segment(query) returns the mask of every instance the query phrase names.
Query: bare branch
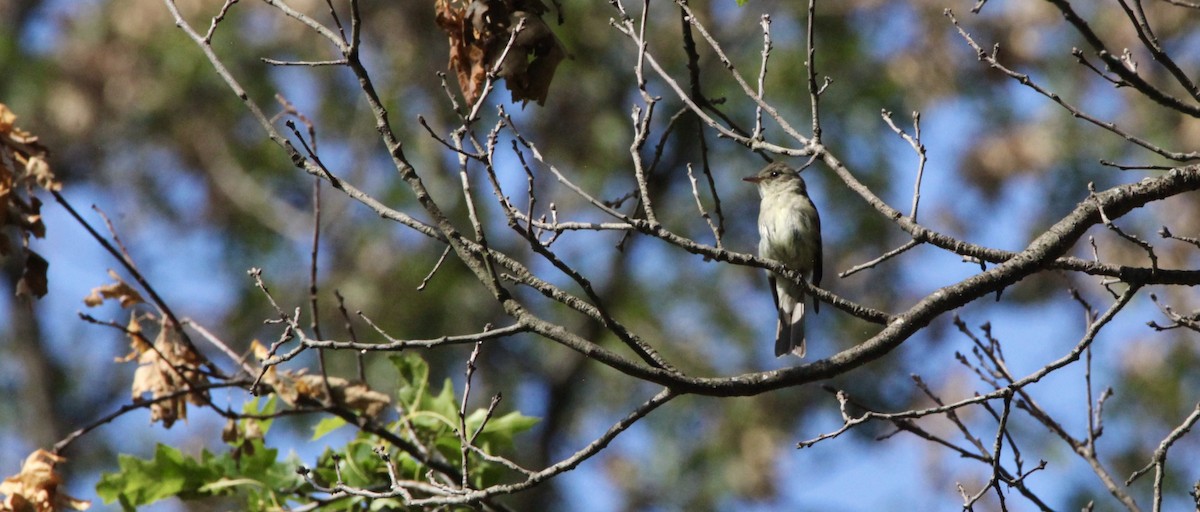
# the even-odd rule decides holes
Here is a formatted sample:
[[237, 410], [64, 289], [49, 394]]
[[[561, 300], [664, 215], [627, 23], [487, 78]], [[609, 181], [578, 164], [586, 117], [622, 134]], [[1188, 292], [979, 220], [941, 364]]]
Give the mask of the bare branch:
[[[971, 48], [975, 50], [980, 61], [986, 62], [990, 66], [1054, 102], [1069, 112], [1075, 117], [1089, 122], [1163, 157], [1180, 162], [1185, 162], [1200, 159], [1200, 152], [1191, 152], [1187, 153], [1168, 151], [1146, 140], [1128, 133], [1117, 127], [1114, 123], [1103, 121], [1083, 111], [1062, 99], [1058, 94], [1049, 91], [1037, 84], [1027, 75], [1011, 70], [998, 61], [995, 48], [990, 54], [979, 46], [974, 40], [960, 25], [950, 10], [946, 9], [945, 14]], [[1086, 26], [1073, 12], [1064, 0], [1051, 0], [1052, 3], [1066, 9], [1064, 13], [1069, 12], [1068, 21]], [[1117, 73], [1126, 80], [1137, 75], [1126, 71]], [[1183, 112], [1196, 112], [1191, 115], [1200, 115], [1200, 110], [1188, 106]], [[1101, 50], [1101, 56], [1107, 62], [1112, 59], [1106, 50]], [[1125, 70], [1124, 65], [1116, 64], [1121, 70]], [[1136, 83], [1144, 84], [1139, 78]], [[1148, 84], [1144, 86], [1153, 90]], [[1169, 103], [1176, 104], [1178, 100]]]

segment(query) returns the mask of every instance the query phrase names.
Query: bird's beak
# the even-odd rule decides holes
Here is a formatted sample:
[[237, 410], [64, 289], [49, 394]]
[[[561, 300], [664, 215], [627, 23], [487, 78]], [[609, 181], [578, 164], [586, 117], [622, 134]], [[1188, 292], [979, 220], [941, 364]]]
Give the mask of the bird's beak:
[[743, 181], [751, 183], [756, 184], [760, 183], [762, 180], [762, 178], [758, 176], [750, 176], [742, 178]]

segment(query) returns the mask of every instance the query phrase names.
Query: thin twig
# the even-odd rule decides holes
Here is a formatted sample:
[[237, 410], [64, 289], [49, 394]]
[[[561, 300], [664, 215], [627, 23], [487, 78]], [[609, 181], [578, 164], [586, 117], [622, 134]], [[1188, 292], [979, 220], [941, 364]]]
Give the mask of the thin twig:
[[691, 186], [693, 196], [695, 199], [698, 210], [701, 216], [706, 222], [714, 235], [715, 243], [717, 247], [721, 247], [721, 236], [719, 228], [712, 220], [711, 216], [705, 208], [699, 194], [697, 186], [697, 181], [693, 173], [691, 163], [686, 166], [688, 176]]
[[[818, 87], [816, 82], [815, 45], [815, 8], [816, 0], [809, 0], [807, 9], [806, 32], [806, 59], [805, 64], [808, 89], [810, 99], [812, 140], [813, 144], [820, 144], [822, 132], [819, 111], [819, 98], [825, 86]], [[826, 79], [826, 86], [829, 80]]]
[[[345, 304], [345, 300], [339, 289], [335, 289], [334, 294], [338, 304], [338, 308], [344, 322], [343, 326], [347, 332], [352, 342], [357, 343], [358, 339], [349, 314]], [[355, 352], [356, 357], [358, 381], [366, 383], [364, 356], [366, 351], [359, 350]]]
[[[64, 207], [73, 218], [103, 247], [115, 258], [119, 261], [151, 298], [156, 308], [170, 321], [168, 326], [178, 332], [180, 339], [188, 350], [200, 357], [201, 354], [186, 332], [181, 329], [182, 324], [177, 316], [133, 263], [127, 252], [117, 250], [88, 223], [80, 215], [58, 191], [50, 191], [60, 205]], [[215, 376], [223, 376], [223, 372], [210, 361], [205, 360], [203, 366]]]
[[225, 1], [217, 16], [213, 17], [209, 28], [203, 39], [207, 43], [211, 43], [212, 38], [217, 27], [224, 19], [232, 5], [237, 3], [239, 0], [225, 0]]
[[482, 347], [482, 341], [477, 341], [466, 363], [465, 377], [463, 394], [458, 412], [458, 432], [460, 455], [461, 487], [466, 490], [469, 486], [469, 446], [472, 440], [468, 437], [466, 421], [467, 413], [467, 404], [470, 398], [472, 379], [477, 368], [476, 363]]
[[[1176, 161], [1183, 162], [1200, 159], [1200, 152], [1191, 152], [1187, 153], [1170, 151], [1164, 149], [1146, 140], [1125, 132], [1113, 123], [1104, 121], [1084, 112], [1063, 99], [1057, 94], [1049, 91], [1034, 82], [1028, 75], [1014, 71], [999, 63], [996, 56], [996, 49], [989, 53], [979, 46], [969, 34], [960, 26], [950, 9], [945, 9], [945, 14], [951, 21], [960, 35], [977, 54], [978, 59], [985, 62], [991, 67], [997, 70], [1054, 102], [1075, 116], [1121, 137], [1126, 140], [1166, 158]], [[1063, 0], [1054, 0], [1050, 2], [1057, 5], [1062, 4]], [[1189, 107], [1185, 113], [1189, 113], [1195, 109]], [[1200, 114], [1198, 110], [1193, 116]]]
[[[765, 82], [767, 71], [769, 58], [772, 47], [770, 32], [770, 24], [771, 22], [769, 14], [762, 14], [760, 21], [763, 33], [763, 48], [761, 54], [761, 62], [757, 85], [756, 96], [761, 99], [765, 97]], [[756, 105], [755, 110], [755, 123], [753, 131], [751, 135], [752, 138], [762, 140], [763, 136], [762, 111], [761, 105]]]
[[839, 273], [839, 277], [844, 278], [851, 275], [866, 269], [872, 268], [883, 262], [907, 251], [915, 247], [920, 244], [915, 240], [911, 240], [896, 248], [891, 250], [876, 258], [867, 262], [857, 265]]
[[451, 246], [447, 246], [443, 251], [441, 255], [433, 267], [416, 289], [418, 291], [423, 291], [426, 286], [436, 273], [443, 263], [451, 250]]
[[[1158, 270], [1158, 259], [1153, 247], [1150, 243], [1141, 239], [1136, 236], [1126, 233], [1117, 226], [1105, 212], [1105, 210], [1101, 205], [1097, 204], [1097, 209], [1103, 225], [1124, 239], [1143, 249], [1146, 253], [1151, 263], [1152, 272]], [[1095, 195], [1094, 184], [1089, 182], [1088, 186], [1090, 194], [1094, 199]]]
[[920, 120], [920, 113], [915, 111], [912, 113], [914, 134], [910, 136], [895, 124], [890, 111], [882, 110], [882, 117], [891, 130], [906, 141], [918, 156], [918, 164], [914, 187], [912, 203], [909, 218], [916, 222], [920, 196], [920, 192], [923, 174], [927, 160], [926, 147], [921, 143]]

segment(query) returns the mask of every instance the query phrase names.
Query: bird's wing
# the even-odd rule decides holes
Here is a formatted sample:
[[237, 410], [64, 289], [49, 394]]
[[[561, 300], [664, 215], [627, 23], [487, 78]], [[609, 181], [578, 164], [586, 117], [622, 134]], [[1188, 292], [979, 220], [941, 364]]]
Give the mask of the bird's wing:
[[[823, 245], [821, 236], [820, 219], [814, 207], [814, 220], [813, 224], [815, 231], [815, 238], [816, 246], [813, 252], [812, 271], [812, 278], [811, 280], [813, 285], [819, 287], [822, 278], [823, 268]], [[814, 313], [819, 313], [820, 303], [814, 296]]]

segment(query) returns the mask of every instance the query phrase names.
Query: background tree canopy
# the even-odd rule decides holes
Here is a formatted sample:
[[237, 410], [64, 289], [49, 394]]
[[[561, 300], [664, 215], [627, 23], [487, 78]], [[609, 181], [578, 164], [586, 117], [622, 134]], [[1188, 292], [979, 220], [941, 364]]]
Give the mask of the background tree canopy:
[[[4, 290], [0, 328], [0, 471], [9, 508], [41, 491], [127, 507], [364, 510], [369, 507], [604, 510], [889, 509], [902, 502], [923, 510], [1186, 509], [1199, 501], [1198, 438], [1187, 433], [1200, 417], [1195, 284], [1200, 284], [1199, 122], [1200, 6], [1178, 1], [853, 1], [833, 2], [441, 0], [420, 2], [151, 0], [75, 2], [10, 0], [0, 7], [0, 101], [15, 117], [0, 115]], [[801, 167], [823, 222], [822, 313], [809, 317], [807, 359], [773, 358], [774, 312], [762, 270], [784, 267], [756, 257], [758, 195], [743, 181], [770, 159]], [[28, 289], [39, 268], [35, 254], [48, 261], [48, 294]], [[34, 164], [43, 147], [60, 192]]]

